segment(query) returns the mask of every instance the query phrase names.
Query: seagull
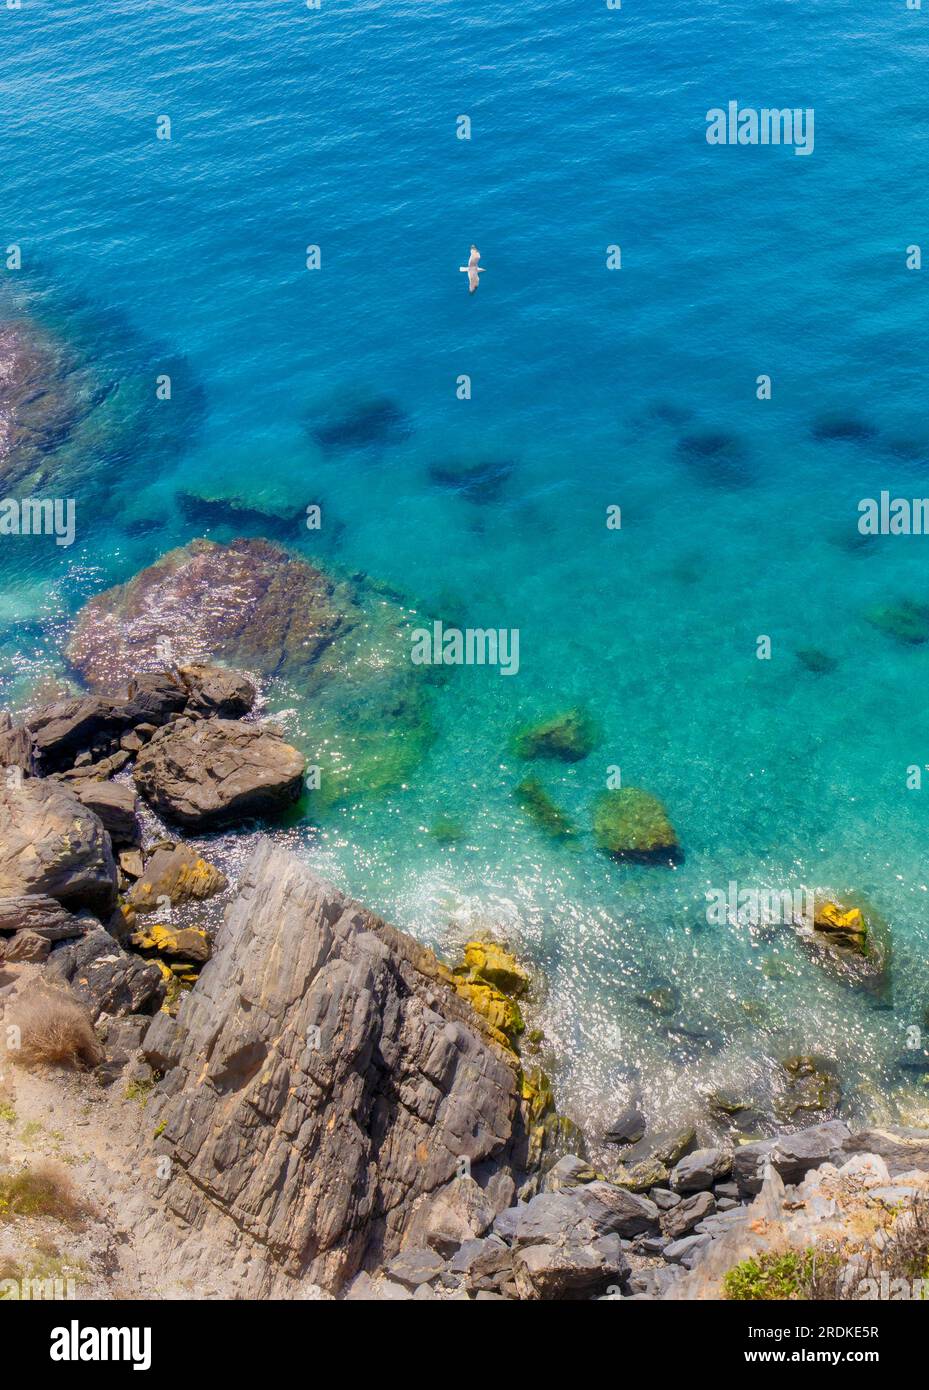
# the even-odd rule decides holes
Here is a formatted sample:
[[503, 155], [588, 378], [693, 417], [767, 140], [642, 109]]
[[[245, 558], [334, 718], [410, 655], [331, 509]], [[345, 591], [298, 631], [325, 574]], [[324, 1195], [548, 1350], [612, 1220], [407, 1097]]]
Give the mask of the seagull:
[[468, 265], [459, 267], [460, 272], [468, 274], [469, 282], [469, 293], [473, 293], [477, 290], [479, 283], [479, 275], [485, 268], [478, 265], [480, 258], [480, 253], [476, 247], [472, 244]]

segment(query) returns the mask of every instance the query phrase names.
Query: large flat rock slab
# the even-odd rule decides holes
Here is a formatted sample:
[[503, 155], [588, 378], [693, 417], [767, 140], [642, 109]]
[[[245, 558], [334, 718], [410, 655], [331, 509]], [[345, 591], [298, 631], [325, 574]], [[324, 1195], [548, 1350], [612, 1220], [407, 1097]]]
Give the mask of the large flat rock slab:
[[433, 954], [324, 883], [292, 855], [264, 840], [251, 859], [219, 933], [216, 953], [174, 1020], [159, 1014], [145, 1038], [145, 1052], [165, 1076], [164, 1130], [155, 1147], [173, 1159], [163, 1199], [170, 1213], [226, 1247], [250, 1243], [245, 1289], [264, 1294], [286, 1275], [336, 1290], [363, 1265], [387, 1260], [398, 1252], [418, 1198], [448, 1189], [470, 1165], [505, 1166], [518, 1104], [516, 1063], [483, 1032], [480, 1020], [446, 982]]

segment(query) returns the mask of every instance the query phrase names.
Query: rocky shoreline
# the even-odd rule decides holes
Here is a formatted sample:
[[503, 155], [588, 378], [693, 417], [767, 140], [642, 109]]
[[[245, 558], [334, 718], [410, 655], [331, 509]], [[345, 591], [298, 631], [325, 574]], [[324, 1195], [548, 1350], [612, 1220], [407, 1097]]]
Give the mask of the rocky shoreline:
[[[127, 1238], [155, 1249], [163, 1287], [207, 1286], [222, 1269], [222, 1296], [404, 1300], [659, 1299], [737, 1297], [776, 1271], [791, 1296], [860, 1297], [908, 1231], [920, 1232], [929, 1200], [929, 1130], [851, 1128], [838, 1118], [798, 1129], [796, 1124], [765, 1137], [702, 1146], [693, 1128], [652, 1135], [636, 1105], [617, 1118], [605, 1138], [623, 1157], [607, 1174], [587, 1159], [581, 1133], [557, 1111], [549, 1078], [519, 1052], [528, 974], [498, 943], [473, 941], [455, 968], [327, 884], [269, 837], [259, 840], [214, 932], [195, 924], [200, 905], [228, 891], [227, 877], [171, 826], [189, 835], [282, 813], [300, 796], [306, 761], [275, 726], [254, 719], [256, 686], [242, 673], [201, 661], [131, 677], [123, 694], [77, 696], [2, 722], [0, 730], [0, 1010], [16, 1037], [3, 1082], [15, 1102], [19, 1076], [74, 1066], [116, 1108], [144, 1094], [146, 1124], [126, 1157], [134, 1179], [121, 1198]], [[796, 1059], [799, 1094], [821, 1093], [823, 1078]], [[46, 1034], [55, 1011], [72, 1049], [55, 1053]], [[143, 833], [139, 797], [148, 808], [159, 834]]]

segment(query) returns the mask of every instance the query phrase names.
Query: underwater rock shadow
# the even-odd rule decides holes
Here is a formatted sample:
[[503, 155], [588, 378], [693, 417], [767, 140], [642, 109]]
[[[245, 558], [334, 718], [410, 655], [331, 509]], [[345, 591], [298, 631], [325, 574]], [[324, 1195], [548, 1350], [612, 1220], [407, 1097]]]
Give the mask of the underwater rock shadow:
[[[169, 461], [179, 458], [199, 438], [207, 412], [206, 391], [185, 358], [144, 337], [123, 312], [44, 284], [34, 277], [15, 286], [0, 283], [0, 355], [5, 370], [0, 375], [0, 472], [5, 487], [14, 486], [36, 493], [76, 494], [94, 525], [94, 508], [86, 502], [104, 492], [109, 506], [100, 508], [100, 516], [112, 515], [112, 494], [138, 488], [140, 474], [147, 481]], [[158, 388], [171, 394], [159, 400]]]
[[689, 431], [678, 439], [675, 450], [677, 458], [695, 480], [708, 487], [731, 490], [749, 486], [756, 480], [749, 448], [743, 439], [729, 431], [712, 427]]
[[457, 494], [465, 500], [476, 505], [486, 505], [498, 501], [515, 468], [515, 461], [509, 458], [492, 458], [472, 463], [452, 459], [431, 463], [428, 469], [428, 479], [434, 486]]
[[334, 398], [318, 411], [310, 410], [304, 415], [304, 427], [310, 438], [324, 454], [331, 455], [362, 450], [388, 447], [402, 443], [413, 433], [412, 420], [406, 411], [392, 398], [382, 395], [364, 395], [349, 391]]

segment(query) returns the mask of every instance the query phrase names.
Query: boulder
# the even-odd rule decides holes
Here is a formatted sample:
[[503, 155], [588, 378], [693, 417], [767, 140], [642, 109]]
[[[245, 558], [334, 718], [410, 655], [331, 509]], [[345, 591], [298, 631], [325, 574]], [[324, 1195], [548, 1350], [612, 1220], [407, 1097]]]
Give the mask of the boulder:
[[929, 1130], [909, 1127], [889, 1126], [881, 1128], [871, 1128], [848, 1135], [842, 1140], [842, 1150], [847, 1155], [866, 1153], [876, 1155], [886, 1163], [890, 1176], [895, 1177], [913, 1170], [929, 1173]]
[[791, 1135], [782, 1135], [777, 1138], [769, 1154], [770, 1162], [785, 1184], [795, 1184], [801, 1181], [808, 1171], [826, 1162], [843, 1162], [844, 1143], [849, 1137], [848, 1127], [841, 1121], [833, 1120], [822, 1124], [808, 1128]]
[[278, 813], [300, 796], [305, 768], [304, 756], [286, 743], [273, 728], [218, 719], [207, 721], [181, 721], [158, 731], [138, 756], [133, 774], [138, 789], [157, 813], [185, 826], [202, 829]]
[[731, 1152], [720, 1148], [707, 1148], [697, 1150], [684, 1156], [674, 1167], [670, 1176], [670, 1185], [673, 1190], [681, 1193], [702, 1191], [710, 1188], [718, 1181], [727, 1177], [732, 1171], [733, 1156]]
[[179, 906], [191, 901], [204, 901], [229, 886], [226, 876], [186, 843], [179, 843], [170, 848], [159, 848], [150, 858], [128, 894], [128, 904], [137, 913], [163, 911], [166, 899], [171, 906]]
[[46, 968], [47, 977], [68, 983], [95, 1020], [103, 1013], [119, 1016], [141, 1012], [150, 1013], [159, 1008], [165, 994], [165, 984], [160, 968], [123, 951], [111, 935], [101, 928], [88, 934], [76, 943], [59, 945], [53, 950]]
[[256, 696], [255, 686], [247, 676], [240, 672], [205, 663], [193, 663], [180, 668], [180, 675], [188, 691], [186, 711], [206, 717], [239, 718], [249, 713], [253, 708]]
[[693, 1232], [694, 1228], [707, 1217], [716, 1211], [716, 1201], [711, 1192], [703, 1190], [683, 1200], [676, 1206], [665, 1212], [661, 1218], [661, 1231], [672, 1240], [678, 1240]]
[[589, 1240], [566, 1241], [557, 1245], [541, 1244], [517, 1251], [513, 1260], [514, 1280], [519, 1297], [524, 1300], [579, 1300], [594, 1297], [624, 1282], [630, 1271], [629, 1261], [624, 1254], [620, 1238], [614, 1234]]
[[635, 788], [622, 788], [601, 793], [594, 803], [594, 834], [598, 847], [615, 858], [645, 863], [676, 863], [681, 857], [677, 836], [661, 801], [646, 791]]
[[761, 1191], [766, 1171], [770, 1163], [772, 1151], [775, 1143], [775, 1139], [765, 1139], [742, 1145], [736, 1151], [733, 1157], [733, 1178], [736, 1183], [739, 1194], [743, 1196], [754, 1195]]
[[0, 787], [0, 899], [35, 894], [53, 898], [74, 912], [84, 908], [107, 916], [116, 904], [116, 869], [109, 838], [99, 818], [85, 807], [72, 791], [57, 783], [27, 778], [19, 787]]
[[210, 958], [211, 950], [210, 938], [204, 929], [191, 927], [174, 929], [160, 924], [151, 924], [132, 932], [129, 939], [134, 948], [143, 953], [151, 953], [161, 957], [186, 961], [196, 964], [203, 964]]
[[29, 929], [17, 933], [4, 944], [4, 959], [9, 963], [21, 963], [25, 962], [40, 964], [46, 959], [51, 949], [51, 943], [47, 937]]
[[137, 815], [138, 805], [137, 796], [130, 786], [103, 781], [87, 780], [74, 784], [74, 792], [83, 805], [99, 817], [115, 848], [119, 849], [139, 845], [141, 841], [141, 828]]
[[62, 700], [41, 708], [29, 716], [27, 726], [32, 738], [36, 756], [44, 774], [73, 767], [76, 758], [80, 753], [98, 749], [100, 756], [111, 749], [133, 722], [131, 716], [119, 702], [95, 696], [82, 696]]
[[29, 931], [44, 936], [50, 941], [54, 941], [83, 935], [88, 928], [88, 923], [98, 924], [95, 918], [70, 913], [55, 899], [42, 894], [0, 898], [0, 932], [10, 932]]
[[313, 1282], [334, 1293], [366, 1263], [370, 1269], [399, 1253], [420, 1198], [448, 1191], [468, 1163], [506, 1172], [518, 1110], [517, 1067], [455, 990], [433, 954], [322, 882], [299, 860], [263, 839], [243, 872], [211, 960], [203, 969], [196, 989], [183, 997], [176, 1021], [159, 1014], [144, 1042], [147, 1060], [170, 1072], [165, 1088], [157, 1150], [171, 1156], [171, 1176], [160, 1190], [165, 1212], [178, 1218], [177, 1249], [184, 1249], [192, 1223], [217, 1253], [239, 1251], [240, 1296], [259, 1296]]
[[631, 1104], [618, 1116], [604, 1133], [604, 1139], [610, 1143], [620, 1145], [632, 1145], [643, 1139], [646, 1132], [646, 1122], [644, 1116], [637, 1106]]

